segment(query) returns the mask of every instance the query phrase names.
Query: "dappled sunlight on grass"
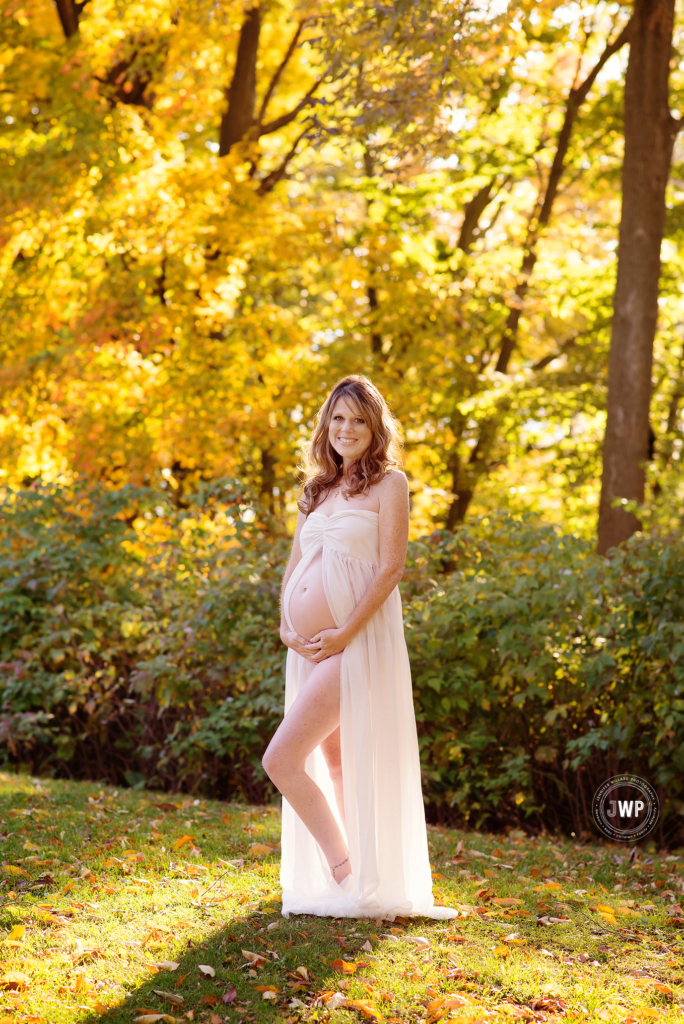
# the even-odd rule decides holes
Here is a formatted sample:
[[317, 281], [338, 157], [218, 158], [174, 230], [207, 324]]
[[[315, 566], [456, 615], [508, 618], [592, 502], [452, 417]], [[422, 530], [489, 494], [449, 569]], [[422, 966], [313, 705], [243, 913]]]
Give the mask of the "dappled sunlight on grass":
[[631, 863], [625, 848], [529, 837], [516, 829], [503, 837], [431, 828], [430, 839], [436, 899], [460, 911], [451, 923], [398, 918], [394, 921], [281, 918], [278, 878], [278, 811], [129, 790], [121, 793], [90, 783], [72, 783], [0, 775], [0, 817], [2, 821], [2, 957], [0, 1022], [139, 1022], [196, 1020], [207, 1024], [298, 1020], [416, 1022], [575, 1019], [627, 1022], [680, 1019], [684, 1008], [680, 861], [676, 855], [641, 852]]

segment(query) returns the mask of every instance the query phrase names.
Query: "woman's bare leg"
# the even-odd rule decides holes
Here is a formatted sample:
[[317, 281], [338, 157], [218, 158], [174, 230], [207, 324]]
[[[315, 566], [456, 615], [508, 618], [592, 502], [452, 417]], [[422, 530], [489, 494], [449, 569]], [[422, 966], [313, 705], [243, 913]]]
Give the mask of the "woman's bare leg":
[[340, 668], [342, 654], [337, 654], [316, 665], [274, 736], [263, 758], [263, 766], [270, 778], [304, 823], [321, 847], [330, 867], [344, 863], [335, 873], [336, 880], [341, 881], [350, 871], [347, 846], [323, 793], [305, 771], [305, 762], [310, 753], [327, 739], [339, 726], [340, 686]]
[[343, 823], [346, 827], [344, 800], [344, 795], [341, 754], [340, 730], [339, 725], [320, 745], [326, 762], [334, 789], [337, 808]]

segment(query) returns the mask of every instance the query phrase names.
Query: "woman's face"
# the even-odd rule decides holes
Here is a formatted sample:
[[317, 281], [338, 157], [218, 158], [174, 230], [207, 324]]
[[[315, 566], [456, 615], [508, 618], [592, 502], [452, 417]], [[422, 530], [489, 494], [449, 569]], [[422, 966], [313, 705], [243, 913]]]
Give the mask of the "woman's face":
[[360, 458], [371, 444], [372, 436], [372, 431], [359, 409], [354, 407], [343, 397], [339, 397], [334, 406], [329, 427], [329, 440], [334, 450], [342, 456], [346, 467]]

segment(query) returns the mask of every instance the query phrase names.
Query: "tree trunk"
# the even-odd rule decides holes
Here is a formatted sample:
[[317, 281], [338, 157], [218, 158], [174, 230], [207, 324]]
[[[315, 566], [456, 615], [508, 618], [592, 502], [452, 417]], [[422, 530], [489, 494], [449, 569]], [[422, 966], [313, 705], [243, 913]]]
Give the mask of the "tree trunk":
[[78, 32], [78, 6], [84, 6], [75, 4], [73, 0], [56, 0], [56, 4], [59, 17], [65, 36], [67, 39], [74, 35]]
[[254, 7], [247, 12], [241, 29], [232, 81], [227, 93], [228, 108], [221, 122], [219, 156], [226, 156], [234, 144], [241, 140], [255, 123], [256, 85], [256, 67], [261, 25], [261, 11], [259, 7]]
[[635, 0], [631, 41], [624, 96], [625, 148], [622, 182], [622, 210], [619, 237], [618, 266], [608, 373], [607, 420], [603, 451], [603, 469], [598, 528], [598, 552], [603, 554], [628, 538], [641, 526], [636, 514], [612, 505], [617, 500], [643, 502], [649, 443], [649, 412], [653, 349], [657, 317], [660, 268], [660, 251], [666, 216], [665, 194], [674, 140], [679, 125], [670, 115], [668, 97], [675, 0]]

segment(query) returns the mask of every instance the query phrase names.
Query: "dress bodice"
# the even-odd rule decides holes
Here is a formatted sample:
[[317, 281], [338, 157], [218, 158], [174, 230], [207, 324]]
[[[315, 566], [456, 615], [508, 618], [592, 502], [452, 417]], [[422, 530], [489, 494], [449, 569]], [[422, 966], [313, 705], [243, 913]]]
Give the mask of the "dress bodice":
[[328, 516], [316, 511], [309, 514], [300, 532], [300, 542], [303, 555], [307, 555], [312, 547], [330, 546], [341, 554], [379, 566], [379, 514], [373, 511], [358, 509], [341, 509]]

